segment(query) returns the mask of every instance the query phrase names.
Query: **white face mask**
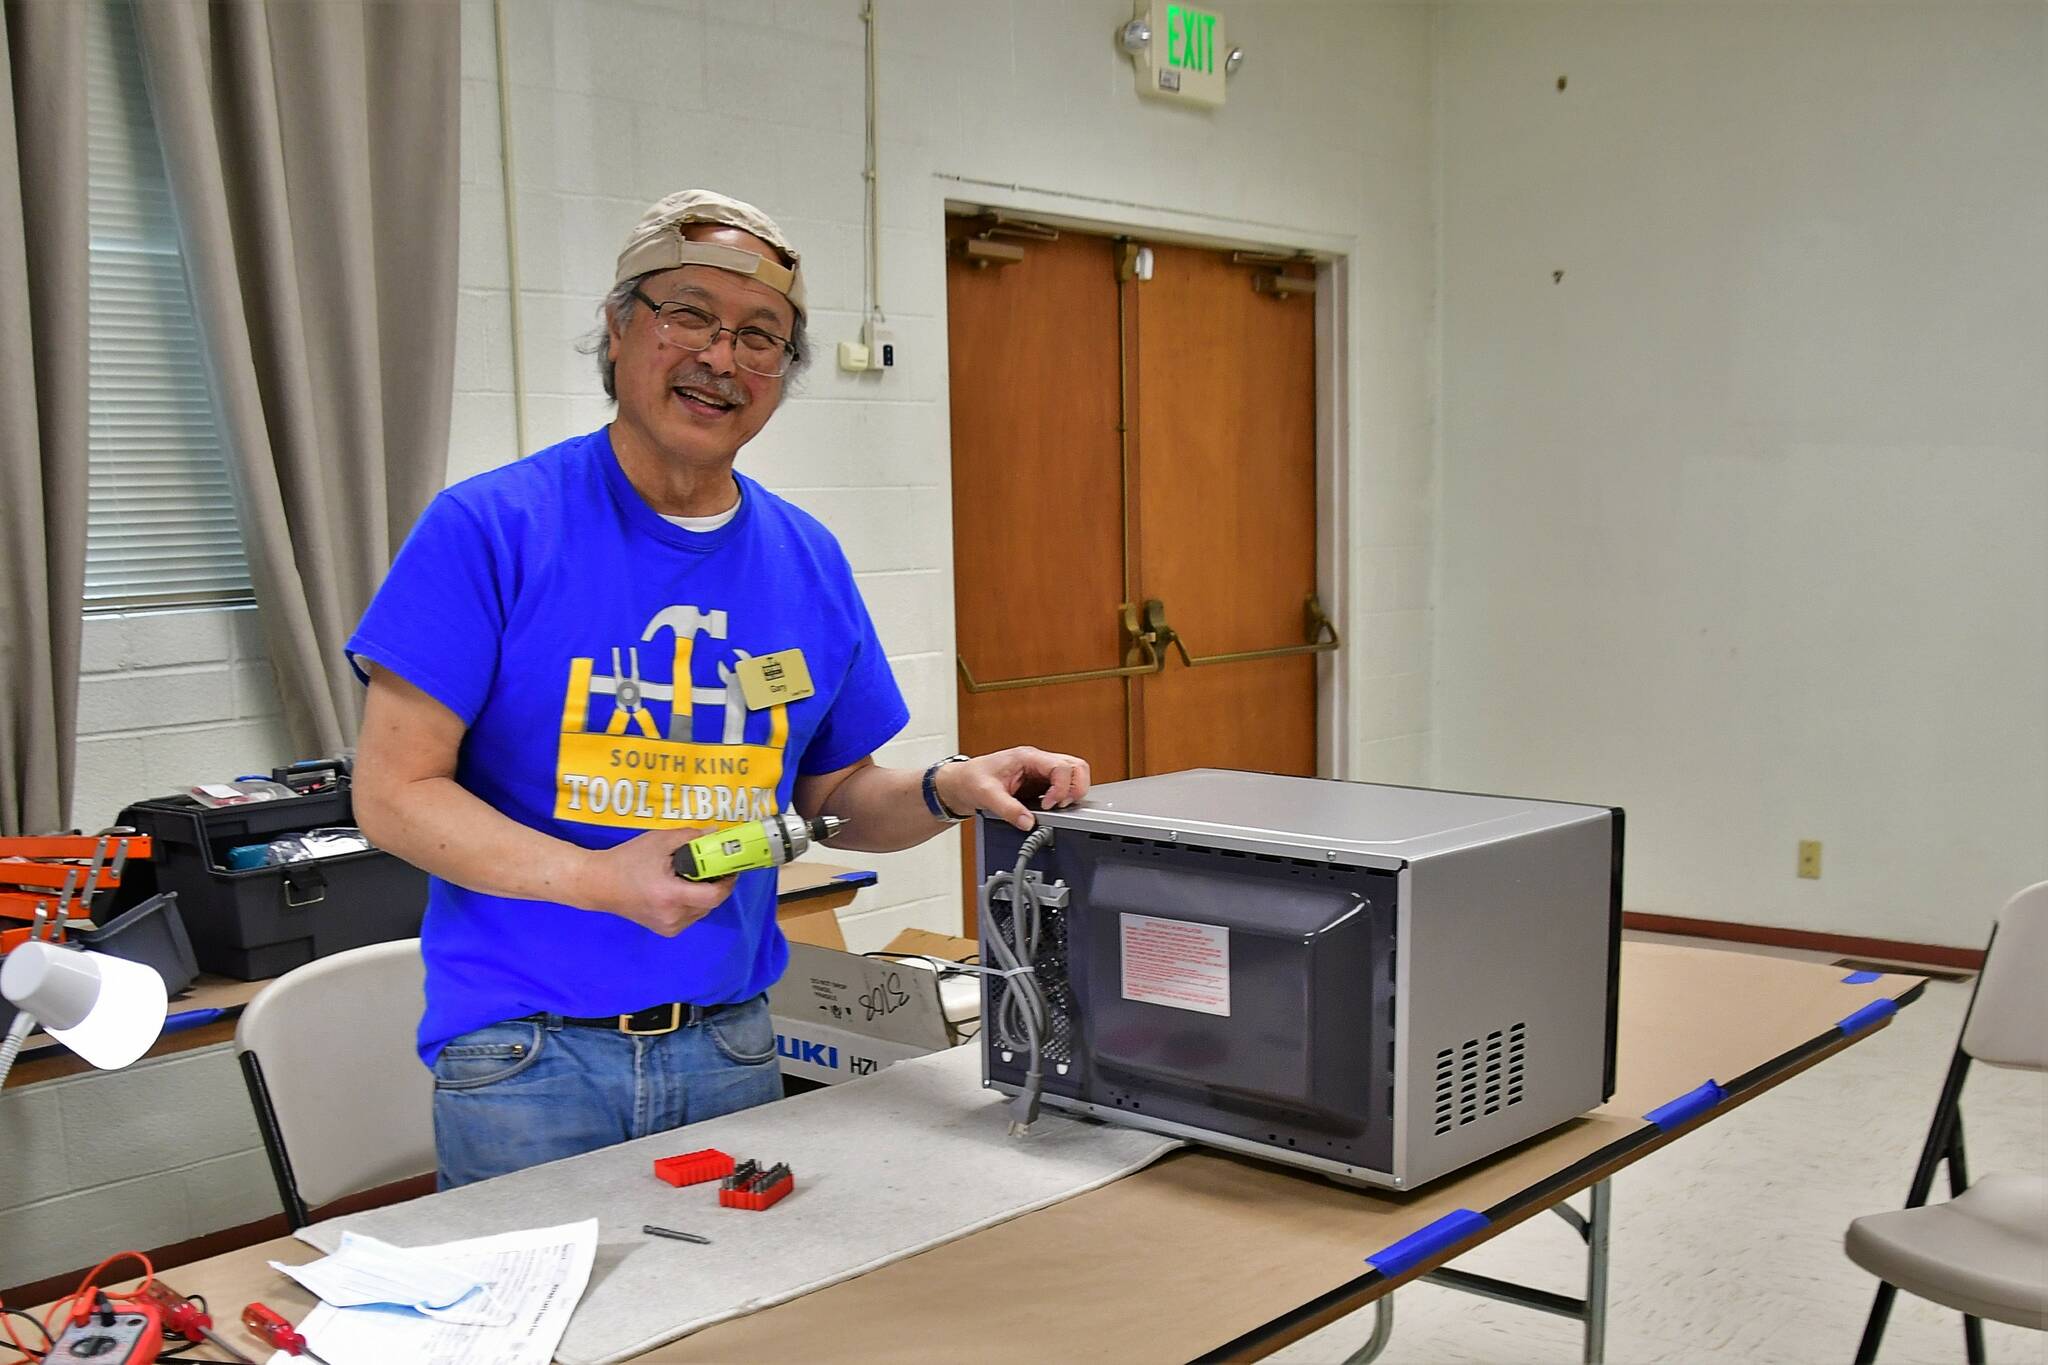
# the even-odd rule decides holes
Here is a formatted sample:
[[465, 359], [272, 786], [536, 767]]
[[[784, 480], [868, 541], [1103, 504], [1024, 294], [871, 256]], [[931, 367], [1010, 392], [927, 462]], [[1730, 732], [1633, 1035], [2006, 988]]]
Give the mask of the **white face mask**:
[[431, 1257], [351, 1232], [343, 1232], [338, 1250], [324, 1259], [296, 1267], [272, 1261], [271, 1267], [294, 1279], [325, 1302], [336, 1307], [392, 1305], [408, 1308], [434, 1319], [463, 1325], [498, 1326], [511, 1322], [512, 1313], [497, 1303], [484, 1283]]

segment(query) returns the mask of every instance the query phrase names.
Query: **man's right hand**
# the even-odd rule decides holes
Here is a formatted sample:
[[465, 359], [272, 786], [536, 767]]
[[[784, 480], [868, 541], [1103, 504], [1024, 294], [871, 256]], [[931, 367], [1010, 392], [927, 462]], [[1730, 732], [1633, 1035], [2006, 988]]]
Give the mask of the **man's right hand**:
[[703, 827], [650, 831], [608, 849], [590, 851], [586, 877], [588, 890], [581, 899], [585, 908], [619, 915], [664, 936], [672, 938], [705, 916], [731, 895], [736, 877], [693, 882], [676, 875], [672, 857], [681, 846], [707, 831]]

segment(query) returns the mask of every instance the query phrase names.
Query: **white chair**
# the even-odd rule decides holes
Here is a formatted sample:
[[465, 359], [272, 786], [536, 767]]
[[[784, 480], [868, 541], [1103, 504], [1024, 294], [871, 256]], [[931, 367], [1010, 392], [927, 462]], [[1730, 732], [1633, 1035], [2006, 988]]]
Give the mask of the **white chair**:
[[[1966, 1172], [1959, 1100], [1970, 1062], [2048, 1072], [2048, 881], [2021, 890], [2002, 910], [1904, 1208], [1856, 1219], [1844, 1237], [1847, 1256], [1882, 1280], [1857, 1355], [1858, 1365], [1873, 1363], [1898, 1288], [1964, 1313], [1966, 1355], [1972, 1365], [1984, 1360], [1981, 1318], [2048, 1331], [2048, 1173], [1991, 1174], [1972, 1186]], [[1944, 1204], [1926, 1205], [1937, 1164], [1948, 1162], [1951, 1199]]]
[[299, 967], [269, 985], [247, 1006], [237, 1026], [236, 1048], [288, 1221], [295, 1231], [311, 1222], [310, 1208], [435, 1170], [432, 1118], [433, 1078], [415, 1051], [415, 1031], [423, 1009], [423, 962], [418, 939], [405, 939], [342, 952]]

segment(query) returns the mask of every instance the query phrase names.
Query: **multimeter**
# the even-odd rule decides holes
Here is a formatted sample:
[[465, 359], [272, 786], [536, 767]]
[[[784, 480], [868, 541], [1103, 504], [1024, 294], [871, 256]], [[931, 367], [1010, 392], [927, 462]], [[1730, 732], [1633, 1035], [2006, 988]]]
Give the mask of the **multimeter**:
[[153, 1308], [146, 1305], [114, 1311], [93, 1310], [84, 1322], [68, 1324], [42, 1360], [44, 1365], [149, 1365], [157, 1360], [162, 1344], [162, 1320]]

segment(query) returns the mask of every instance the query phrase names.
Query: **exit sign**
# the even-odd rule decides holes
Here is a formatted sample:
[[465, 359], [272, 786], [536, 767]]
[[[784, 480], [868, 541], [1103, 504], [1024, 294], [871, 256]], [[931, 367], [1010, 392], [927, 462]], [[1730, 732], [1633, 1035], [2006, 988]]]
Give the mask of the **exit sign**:
[[1151, 42], [1134, 56], [1138, 93], [1145, 96], [1212, 107], [1223, 105], [1225, 97], [1225, 57], [1228, 51], [1222, 14], [1167, 0], [1140, 0], [1136, 16], [1150, 24]]
[[1166, 25], [1166, 59], [1169, 66], [1192, 74], [1213, 74], [1216, 68], [1216, 33], [1220, 26], [1220, 16], [1183, 5], [1170, 3], [1165, 5]]

